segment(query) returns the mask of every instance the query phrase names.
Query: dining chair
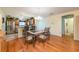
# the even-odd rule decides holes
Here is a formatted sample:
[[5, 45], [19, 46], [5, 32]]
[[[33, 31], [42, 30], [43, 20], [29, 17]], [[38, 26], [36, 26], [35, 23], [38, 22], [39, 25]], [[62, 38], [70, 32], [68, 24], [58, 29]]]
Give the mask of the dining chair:
[[26, 35], [25, 42], [27, 43], [27, 47], [28, 49], [28, 45], [31, 44], [32, 44], [34, 48], [35, 46], [35, 41], [36, 43], [35, 36], [34, 35], [27, 33], [29, 35]]
[[44, 46], [45, 44], [45, 43], [49, 38], [50, 40], [50, 33], [49, 28], [45, 28], [43, 33], [39, 34], [38, 37], [38, 41], [43, 43]]

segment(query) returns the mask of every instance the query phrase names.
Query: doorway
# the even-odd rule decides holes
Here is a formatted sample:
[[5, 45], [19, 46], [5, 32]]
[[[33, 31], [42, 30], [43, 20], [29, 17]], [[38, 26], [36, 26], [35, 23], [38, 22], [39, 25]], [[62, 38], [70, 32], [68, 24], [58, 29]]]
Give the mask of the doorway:
[[62, 36], [64, 36], [74, 38], [74, 22], [73, 24], [74, 20], [74, 16], [72, 15], [65, 15], [67, 16], [62, 16]]

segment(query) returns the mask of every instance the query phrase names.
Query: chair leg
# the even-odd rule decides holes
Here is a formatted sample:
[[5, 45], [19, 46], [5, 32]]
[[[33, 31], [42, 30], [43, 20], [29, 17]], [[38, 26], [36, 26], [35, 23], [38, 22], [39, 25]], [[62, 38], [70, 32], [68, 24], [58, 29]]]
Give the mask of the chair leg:
[[45, 47], [45, 42], [41, 42], [43, 43], [43, 47]]
[[35, 42], [36, 44], [35, 40], [33, 43], [33, 47], [35, 47]]
[[27, 44], [27, 49], [28, 47], [28, 42]]
[[35, 41], [36, 37], [34, 35], [33, 40], [33, 47], [35, 47], [36, 39]]
[[24, 44], [26, 44], [26, 40], [24, 40]]

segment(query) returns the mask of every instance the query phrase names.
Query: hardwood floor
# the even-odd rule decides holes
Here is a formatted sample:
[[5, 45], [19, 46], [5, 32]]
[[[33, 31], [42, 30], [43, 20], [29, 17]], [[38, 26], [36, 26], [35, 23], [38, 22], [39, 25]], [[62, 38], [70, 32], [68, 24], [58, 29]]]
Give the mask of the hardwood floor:
[[27, 44], [24, 44], [24, 39], [22, 38], [17, 39], [6, 42], [8, 43], [8, 52], [74, 52], [79, 51], [79, 41], [76, 41], [72, 39], [69, 37], [62, 37], [54, 36], [50, 36], [50, 40], [48, 40], [45, 44], [45, 46], [42, 45], [44, 44], [37, 42], [36, 43], [34, 48], [31, 44], [28, 46], [28, 47], [27, 49]]

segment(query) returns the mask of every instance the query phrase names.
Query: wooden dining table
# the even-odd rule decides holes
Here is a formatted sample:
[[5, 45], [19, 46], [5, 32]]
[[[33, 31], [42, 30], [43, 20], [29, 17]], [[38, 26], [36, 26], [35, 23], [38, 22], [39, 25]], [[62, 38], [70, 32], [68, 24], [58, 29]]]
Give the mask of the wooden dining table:
[[39, 31], [26, 31], [30, 34], [33, 35], [34, 39], [35, 40], [37, 36], [41, 34], [41, 33], [45, 33], [44, 32], [43, 30]]
[[28, 33], [34, 35], [38, 35], [44, 32], [43, 30], [39, 31], [27, 31]]
[[43, 30], [39, 31], [27, 31], [28, 33], [29, 34], [33, 36], [33, 42], [34, 40], [33, 45], [35, 48], [35, 44], [37, 40], [36, 38], [39, 37], [37, 36], [44, 32]]

